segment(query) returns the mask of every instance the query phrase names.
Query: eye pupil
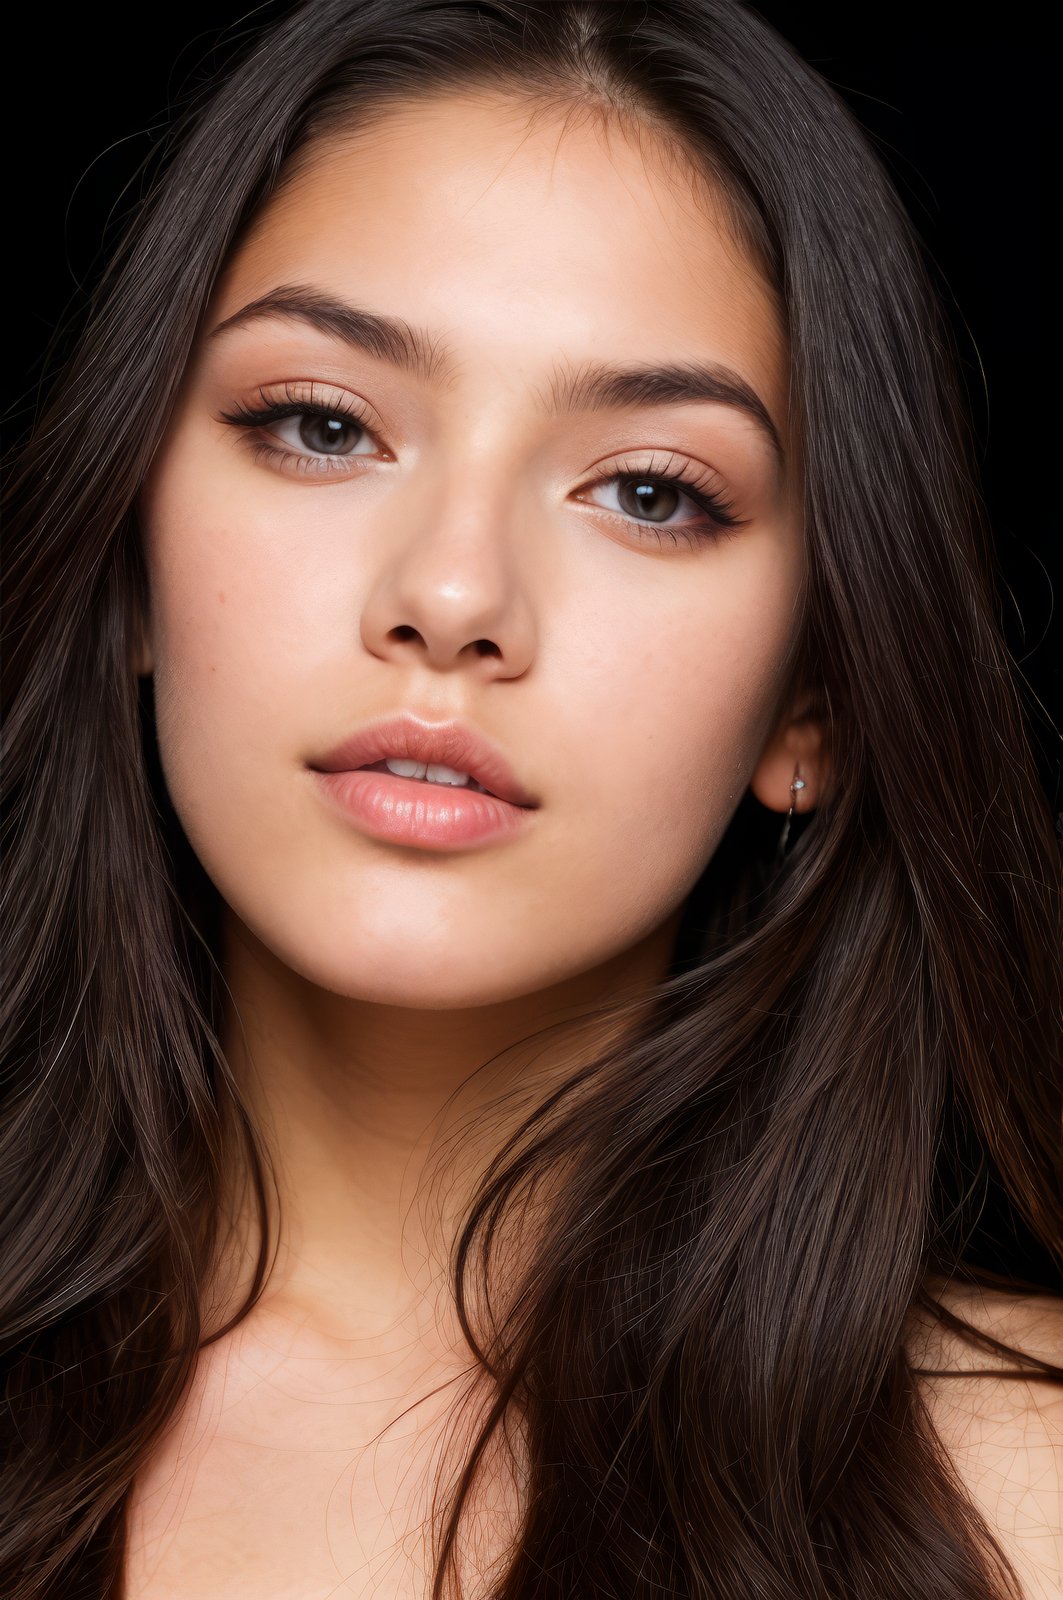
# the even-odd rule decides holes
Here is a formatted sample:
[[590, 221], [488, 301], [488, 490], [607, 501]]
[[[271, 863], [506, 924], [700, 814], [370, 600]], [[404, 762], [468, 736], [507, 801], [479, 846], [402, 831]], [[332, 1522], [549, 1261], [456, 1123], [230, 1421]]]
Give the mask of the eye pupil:
[[307, 414], [301, 419], [299, 431], [302, 442], [311, 450], [328, 453], [338, 453], [347, 442], [345, 436], [347, 429], [354, 425], [348, 420], [333, 416]]
[[[678, 491], [673, 487], [659, 484], [651, 480], [642, 480], [638, 482], [622, 482], [618, 489], [618, 498], [623, 509], [639, 516], [649, 516], [654, 520], [664, 520], [674, 511], [678, 498]], [[655, 517], [654, 513], [661, 510], [657, 502], [663, 494], [666, 504], [662, 516]], [[624, 505], [624, 497], [633, 494], [633, 504]], [[667, 505], [669, 498], [672, 503]]]

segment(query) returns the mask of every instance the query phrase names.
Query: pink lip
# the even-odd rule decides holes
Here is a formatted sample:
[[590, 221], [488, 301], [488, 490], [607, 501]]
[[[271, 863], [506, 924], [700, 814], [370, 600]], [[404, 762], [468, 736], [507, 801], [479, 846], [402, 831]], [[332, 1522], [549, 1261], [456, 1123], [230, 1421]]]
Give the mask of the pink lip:
[[[539, 802], [516, 778], [504, 756], [480, 734], [461, 722], [429, 723], [406, 713], [370, 723], [309, 764], [328, 796], [368, 834], [395, 843], [449, 849], [520, 829]], [[390, 757], [442, 764], [468, 774], [491, 793], [483, 794], [469, 788], [407, 779], [387, 772], [357, 770]]]

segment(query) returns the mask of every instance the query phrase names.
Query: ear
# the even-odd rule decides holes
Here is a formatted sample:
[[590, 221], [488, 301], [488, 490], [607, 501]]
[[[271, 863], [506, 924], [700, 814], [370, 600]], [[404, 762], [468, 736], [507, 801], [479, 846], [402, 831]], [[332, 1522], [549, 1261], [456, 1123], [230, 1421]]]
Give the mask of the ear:
[[[770, 810], [787, 813], [792, 803], [795, 814], [807, 812], [816, 808], [826, 791], [830, 774], [830, 761], [823, 720], [812, 712], [812, 696], [803, 691], [786, 711], [763, 748], [749, 786], [755, 797]], [[804, 787], [791, 795], [790, 785], [796, 776], [804, 781]]]

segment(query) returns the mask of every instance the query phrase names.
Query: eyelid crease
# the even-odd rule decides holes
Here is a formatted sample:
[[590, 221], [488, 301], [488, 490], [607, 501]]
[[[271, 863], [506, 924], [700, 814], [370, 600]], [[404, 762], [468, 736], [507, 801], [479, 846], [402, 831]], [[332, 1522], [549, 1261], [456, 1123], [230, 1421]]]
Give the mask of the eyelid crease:
[[235, 422], [255, 417], [275, 418], [279, 409], [288, 408], [288, 412], [305, 409], [317, 413], [350, 415], [360, 422], [370, 412], [367, 404], [359, 398], [337, 387], [333, 392], [342, 397], [338, 400], [326, 400], [317, 392], [323, 387], [318, 380], [308, 380], [309, 395], [298, 393], [300, 380], [287, 380], [283, 386], [284, 400], [280, 401], [269, 397], [266, 386], [260, 385], [257, 390], [259, 404], [257, 408], [239, 404], [230, 412], [220, 412], [218, 421]]

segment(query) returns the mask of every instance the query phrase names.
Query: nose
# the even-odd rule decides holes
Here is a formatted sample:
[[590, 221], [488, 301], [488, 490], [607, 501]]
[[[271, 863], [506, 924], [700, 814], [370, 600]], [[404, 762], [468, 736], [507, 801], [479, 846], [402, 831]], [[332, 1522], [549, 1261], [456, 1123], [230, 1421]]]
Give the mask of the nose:
[[442, 672], [460, 664], [484, 677], [514, 677], [525, 673], [533, 657], [537, 629], [529, 574], [515, 552], [512, 497], [486, 486], [483, 471], [453, 477], [454, 489], [424, 508], [424, 520], [392, 544], [381, 540], [387, 552], [364, 599], [361, 620], [362, 643], [373, 655], [401, 663], [418, 659]]

